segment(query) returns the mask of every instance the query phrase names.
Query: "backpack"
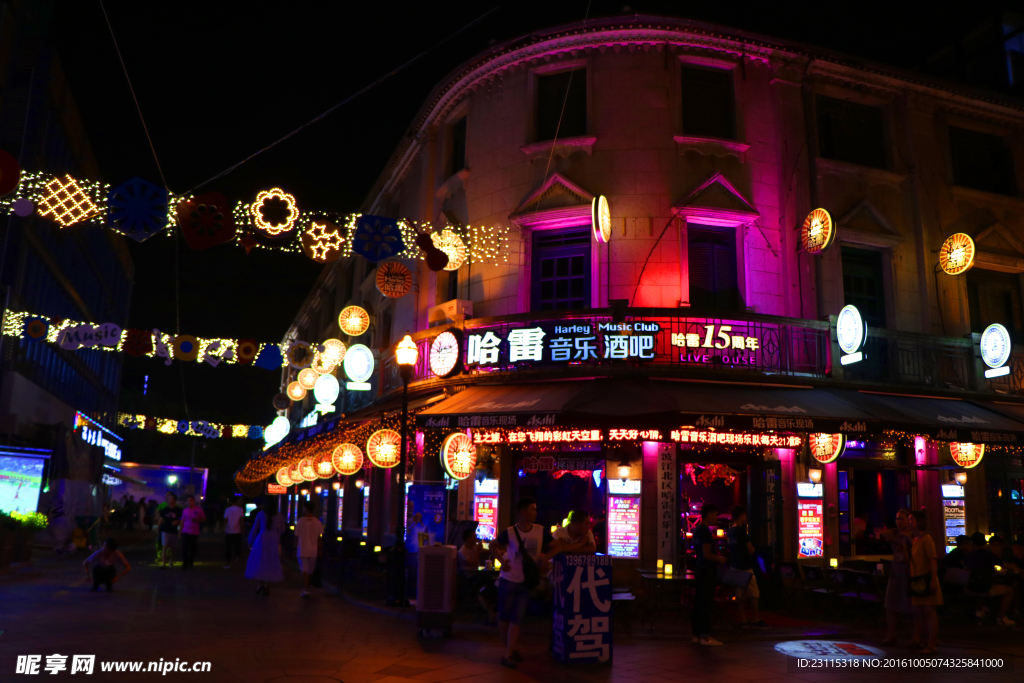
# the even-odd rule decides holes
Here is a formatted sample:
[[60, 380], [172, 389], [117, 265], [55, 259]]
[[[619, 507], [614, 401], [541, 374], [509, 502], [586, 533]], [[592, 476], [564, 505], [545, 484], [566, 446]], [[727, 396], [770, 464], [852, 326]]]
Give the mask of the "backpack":
[[518, 543], [518, 551], [522, 558], [522, 564], [524, 579], [523, 584], [527, 589], [531, 590], [537, 587], [540, 583], [540, 572], [535, 560], [529, 554], [521, 538], [517, 525], [513, 527]]

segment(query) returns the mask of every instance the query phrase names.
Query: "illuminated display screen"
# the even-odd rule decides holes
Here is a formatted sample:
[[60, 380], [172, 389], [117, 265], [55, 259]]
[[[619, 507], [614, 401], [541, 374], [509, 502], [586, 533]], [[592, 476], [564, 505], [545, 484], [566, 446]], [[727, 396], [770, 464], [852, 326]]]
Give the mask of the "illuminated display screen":
[[797, 482], [797, 497], [816, 498], [823, 498], [823, 484], [819, 483], [801, 482]]
[[0, 456], [0, 510], [7, 512], [16, 511], [22, 513], [36, 512], [42, 480], [44, 460], [38, 458]]
[[607, 554], [614, 557], [633, 558], [639, 558], [640, 514], [640, 497], [633, 496], [629, 497], [609, 495], [608, 500], [608, 506], [607, 527], [608, 531]]
[[958, 499], [943, 499], [943, 506], [946, 542], [946, 551], [949, 552], [956, 547], [956, 537], [959, 535], [966, 535], [965, 501], [962, 498]]
[[363, 491], [363, 504], [362, 527], [362, 533], [364, 537], [368, 537], [369, 504], [370, 488], [369, 486], [364, 486]]
[[476, 495], [474, 498], [474, 518], [478, 524], [476, 530], [476, 537], [481, 540], [494, 540], [496, 533], [496, 522], [498, 499], [498, 495]]
[[798, 511], [798, 536], [799, 548], [798, 557], [823, 557], [823, 505], [821, 500], [802, 500], [797, 503]]

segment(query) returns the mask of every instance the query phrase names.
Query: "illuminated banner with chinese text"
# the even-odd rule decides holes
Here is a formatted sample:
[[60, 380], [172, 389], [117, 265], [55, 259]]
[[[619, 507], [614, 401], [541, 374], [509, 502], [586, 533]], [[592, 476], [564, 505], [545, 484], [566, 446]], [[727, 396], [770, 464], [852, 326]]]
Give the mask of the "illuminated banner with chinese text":
[[574, 555], [559, 554], [552, 558], [553, 626], [552, 650], [556, 659], [563, 663], [593, 663], [610, 664], [612, 660], [611, 610], [612, 604], [612, 557], [588, 554]]
[[763, 446], [789, 448], [798, 448], [802, 442], [802, 438], [798, 436], [774, 434], [759, 434], [681, 430], [672, 430], [669, 435], [672, 441], [684, 443]]
[[608, 496], [607, 538], [607, 554], [612, 557], [639, 558], [640, 510], [640, 496]]
[[797, 504], [798, 512], [798, 557], [803, 558], [823, 557], [824, 549], [823, 504], [822, 500], [811, 500], [799, 500]]
[[479, 540], [490, 541], [496, 539], [496, 528], [498, 497], [497, 495], [475, 495], [474, 500], [474, 518], [477, 523], [476, 536]]

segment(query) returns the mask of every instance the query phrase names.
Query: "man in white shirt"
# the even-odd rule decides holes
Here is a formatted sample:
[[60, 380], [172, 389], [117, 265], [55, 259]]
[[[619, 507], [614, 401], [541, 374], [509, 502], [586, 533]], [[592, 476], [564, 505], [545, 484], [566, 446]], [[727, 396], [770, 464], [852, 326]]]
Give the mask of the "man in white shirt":
[[223, 569], [230, 569], [233, 565], [234, 561], [241, 558], [244, 512], [241, 498], [235, 498], [225, 511], [223, 516], [226, 521], [225, 532], [225, 548], [226, 564]]
[[538, 568], [532, 574], [537, 578], [540, 565], [545, 559], [544, 553], [552, 539], [547, 529], [535, 523], [537, 516], [537, 506], [534, 498], [524, 497], [517, 502], [518, 523], [503, 531], [491, 545], [492, 553], [499, 557], [507, 551], [507, 557], [501, 557], [502, 565], [498, 583], [499, 593], [499, 630], [506, 647], [506, 652], [500, 663], [505, 667], [514, 669], [522, 657], [515, 648], [521, 625], [525, 618], [531, 592], [536, 585], [529, 585], [524, 569], [524, 555], [529, 555]]
[[573, 510], [569, 516], [569, 524], [564, 527], [560, 527], [554, 532], [553, 537], [554, 542], [547, 556], [552, 557], [560, 553], [573, 554], [587, 554], [596, 552], [596, 542], [591, 527], [591, 518], [589, 512], [584, 510]]
[[299, 596], [305, 597], [309, 595], [310, 580], [315, 570], [317, 558], [322, 554], [322, 541], [323, 525], [315, 515], [315, 504], [311, 501], [306, 501], [305, 506], [306, 514], [295, 524], [295, 534], [297, 541], [297, 551], [299, 567], [303, 577], [304, 588]]

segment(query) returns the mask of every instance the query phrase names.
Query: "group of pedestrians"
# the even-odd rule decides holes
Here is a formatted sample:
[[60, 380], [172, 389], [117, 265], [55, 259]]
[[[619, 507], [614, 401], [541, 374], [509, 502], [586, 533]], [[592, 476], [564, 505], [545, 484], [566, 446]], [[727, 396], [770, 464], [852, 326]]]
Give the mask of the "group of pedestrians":
[[133, 495], [125, 494], [118, 498], [114, 498], [111, 502], [109, 517], [109, 522], [112, 527], [127, 530], [145, 530], [152, 526], [157, 505], [155, 499], [147, 499], [143, 496], [137, 502]]
[[939, 575], [938, 555], [934, 541], [928, 533], [928, 515], [924, 509], [912, 511], [901, 509], [896, 514], [896, 529], [888, 529], [882, 532], [883, 538], [891, 543], [893, 556], [885, 600], [887, 619], [887, 633], [882, 645], [896, 645], [898, 641], [900, 618], [908, 615], [912, 617], [913, 632], [909, 647], [921, 649], [924, 655], [936, 652], [938, 633], [938, 617], [937, 608], [943, 604], [943, 595]]
[[[247, 561], [245, 577], [257, 581], [256, 593], [268, 596], [271, 584], [280, 582], [284, 580], [280, 549], [280, 537], [287, 527], [285, 517], [278, 512], [276, 501], [270, 500], [257, 515], [248, 538], [252, 550]], [[299, 596], [307, 597], [313, 576], [316, 570], [317, 557], [322, 556], [322, 543], [323, 525], [315, 515], [315, 503], [308, 501], [304, 505], [305, 513], [295, 525], [298, 564], [303, 577], [303, 589]]]

